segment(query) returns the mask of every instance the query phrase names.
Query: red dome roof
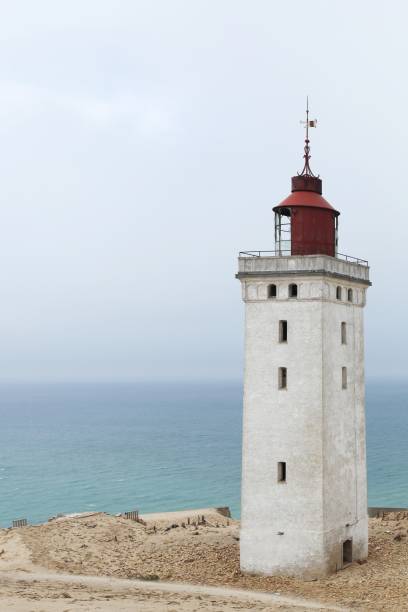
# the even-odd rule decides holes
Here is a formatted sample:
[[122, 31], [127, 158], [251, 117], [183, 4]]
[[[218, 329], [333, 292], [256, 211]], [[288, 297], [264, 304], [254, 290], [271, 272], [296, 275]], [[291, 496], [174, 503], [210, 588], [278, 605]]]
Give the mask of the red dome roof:
[[328, 202], [328, 201], [324, 198], [318, 193], [311, 191], [294, 191], [278, 205], [273, 208], [274, 212], [275, 211], [280, 208], [285, 207], [307, 207], [328, 209], [332, 210], [337, 214], [341, 214], [333, 208]]

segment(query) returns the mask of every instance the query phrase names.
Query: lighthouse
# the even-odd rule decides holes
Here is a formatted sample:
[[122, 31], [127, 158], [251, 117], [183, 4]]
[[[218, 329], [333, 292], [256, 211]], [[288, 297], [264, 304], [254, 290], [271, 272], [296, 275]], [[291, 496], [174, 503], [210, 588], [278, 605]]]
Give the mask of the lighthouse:
[[242, 297], [245, 304], [245, 354], [240, 557], [241, 571], [267, 575], [291, 575], [309, 579], [327, 575], [367, 556], [368, 538], [364, 379], [364, 336], [363, 317], [367, 289], [370, 285], [368, 264], [365, 260], [340, 254], [338, 250], [338, 212], [322, 195], [322, 179], [311, 171], [309, 129], [317, 123], [310, 120], [307, 108], [303, 170], [291, 179], [291, 195], [274, 207], [275, 251], [241, 251], [237, 276], [242, 286]]

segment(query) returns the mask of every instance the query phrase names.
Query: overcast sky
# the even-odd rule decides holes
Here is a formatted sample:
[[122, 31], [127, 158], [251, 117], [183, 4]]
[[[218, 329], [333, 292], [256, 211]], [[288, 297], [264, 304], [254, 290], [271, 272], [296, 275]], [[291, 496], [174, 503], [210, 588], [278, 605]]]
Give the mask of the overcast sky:
[[162, 0], [16, 0], [2, 3], [0, 27], [0, 181], [0, 380], [31, 380], [241, 379], [243, 344], [243, 304], [235, 275], [239, 249], [273, 249], [273, 207], [290, 192], [290, 176], [302, 168], [302, 120], [307, 93], [319, 127], [312, 134], [312, 168], [323, 177], [324, 196], [340, 211], [340, 251], [370, 260], [372, 281], [366, 312], [366, 369], [368, 377], [406, 375], [408, 334], [407, 305], [408, 205], [407, 201], [408, 113], [406, 2], [380, 1]]

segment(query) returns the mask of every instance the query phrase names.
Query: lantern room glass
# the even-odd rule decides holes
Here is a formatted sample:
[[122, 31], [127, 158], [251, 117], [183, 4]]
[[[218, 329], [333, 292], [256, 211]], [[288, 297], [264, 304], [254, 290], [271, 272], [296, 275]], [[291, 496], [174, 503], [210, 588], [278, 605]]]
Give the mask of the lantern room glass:
[[291, 212], [289, 208], [282, 208], [275, 212], [275, 248], [277, 254], [289, 256], [291, 255]]

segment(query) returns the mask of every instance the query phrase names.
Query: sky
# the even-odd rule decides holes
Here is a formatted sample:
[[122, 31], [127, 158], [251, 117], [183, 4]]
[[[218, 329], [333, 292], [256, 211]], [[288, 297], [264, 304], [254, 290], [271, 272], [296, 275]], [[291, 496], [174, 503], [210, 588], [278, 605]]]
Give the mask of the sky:
[[312, 169], [323, 177], [323, 195], [340, 211], [339, 251], [369, 260], [372, 280], [366, 311], [366, 372], [368, 377], [402, 377], [407, 373], [407, 206], [408, 88], [406, 75], [408, 7], [404, 1], [347, 0], [274, 2], [267, 0], [72, 0], [68, 2], [16, 0], [3, 4], [0, 29], [0, 381], [241, 380], [242, 374], [244, 308], [236, 275], [238, 251], [274, 249], [272, 208], [290, 193], [290, 177], [302, 168], [303, 120], [306, 94], [319, 127], [312, 132]]

